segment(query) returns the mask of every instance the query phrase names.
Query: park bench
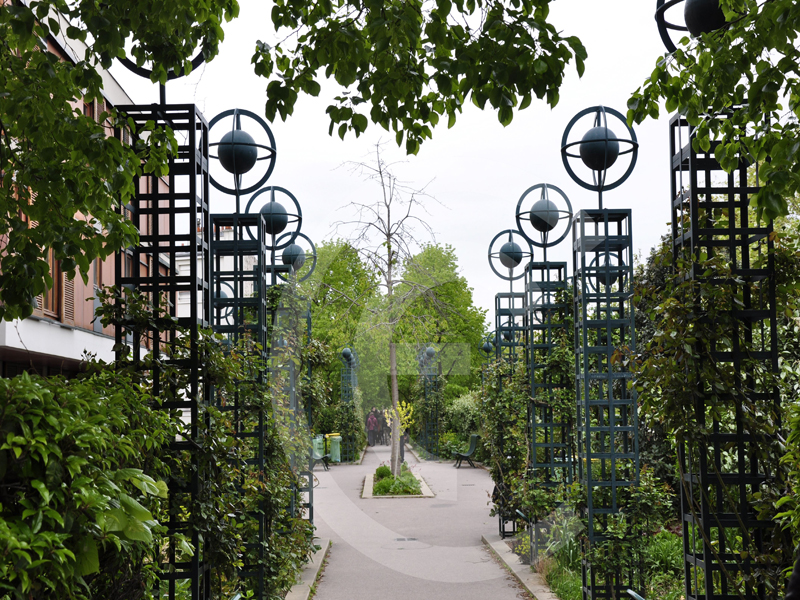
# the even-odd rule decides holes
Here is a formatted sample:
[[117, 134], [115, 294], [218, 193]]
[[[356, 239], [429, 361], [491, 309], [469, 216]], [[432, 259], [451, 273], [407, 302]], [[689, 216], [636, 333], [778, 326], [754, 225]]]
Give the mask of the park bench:
[[475, 451], [480, 436], [473, 434], [470, 437], [470, 444], [466, 453], [460, 453], [452, 450], [452, 456], [456, 461], [454, 466], [459, 469], [463, 460], [467, 460], [470, 465], [474, 468], [476, 468], [471, 458]]
[[317, 464], [321, 462], [324, 466], [324, 470], [329, 470], [329, 466], [330, 454], [321, 454], [316, 451], [312, 449], [310, 463], [310, 471], [312, 471]]

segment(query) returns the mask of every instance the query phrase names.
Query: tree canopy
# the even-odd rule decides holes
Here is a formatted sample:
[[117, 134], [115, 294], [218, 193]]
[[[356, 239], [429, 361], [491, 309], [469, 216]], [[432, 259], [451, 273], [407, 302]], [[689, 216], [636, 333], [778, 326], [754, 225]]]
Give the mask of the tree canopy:
[[665, 100], [667, 112], [679, 111], [697, 131], [696, 150], [709, 150], [714, 139], [722, 140], [715, 150], [715, 156], [725, 170], [732, 171], [741, 155], [759, 163], [761, 188], [754, 198], [760, 213], [768, 220], [788, 213], [786, 198], [794, 196], [800, 189], [800, 78], [800, 49], [796, 46], [800, 27], [800, 6], [793, 0], [773, 0], [766, 2], [751, 0], [719, 0], [727, 22], [724, 27], [692, 39], [684, 38], [675, 52], [659, 59], [651, 75], [628, 102], [628, 120], [641, 122], [648, 117], [657, 118], [660, 113], [659, 103]]
[[514, 110], [526, 109], [534, 96], [556, 106], [568, 62], [574, 58], [578, 74], [583, 74], [586, 52], [578, 37], [563, 36], [548, 20], [550, 0], [341, 0], [317, 3], [275, 0], [271, 19], [277, 31], [287, 30], [287, 39], [274, 46], [259, 41], [253, 60], [257, 73], [271, 79], [267, 89], [266, 115], [271, 121], [278, 113], [283, 119], [292, 114], [299, 93], [318, 95], [320, 74], [333, 79], [343, 90], [327, 108], [331, 134], [335, 127], [342, 139], [349, 129], [359, 136], [371, 121], [395, 132], [398, 145], [405, 139], [406, 152], [414, 155], [443, 115], [451, 128], [467, 100], [483, 109], [487, 102], [498, 112], [498, 120], [505, 126], [512, 121]]
[[[176, 73], [190, 73], [193, 58], [213, 59], [223, 38], [223, 23], [239, 15], [237, 0], [176, 0], [166, 3], [149, 0], [117, 0], [113, 2], [34, 0], [3, 2], [0, 17], [0, 199], [0, 235], [5, 249], [0, 259], [0, 319], [30, 316], [37, 296], [53, 286], [47, 259], [51, 249], [69, 278], [78, 271], [87, 279], [90, 263], [136, 241], [137, 232], [118, 210], [134, 193], [134, 177], [142, 172], [164, 174], [167, 155], [176, 147], [170, 131], [152, 130], [130, 147], [107, 134], [125, 126], [112, 107], [98, 116], [84, 115], [79, 102], [101, 99], [102, 73], [119, 57], [151, 70], [151, 81], [164, 83]], [[371, 121], [393, 131], [409, 153], [415, 153], [444, 114], [452, 126], [467, 99], [482, 108], [489, 102], [505, 125], [536, 96], [554, 106], [570, 59], [582, 74], [586, 53], [578, 38], [562, 36], [547, 20], [550, 0], [409, 0], [339, 0], [324, 3], [276, 0], [271, 15], [274, 29], [287, 38], [274, 46], [254, 41], [254, 72], [268, 79], [266, 113], [268, 119], [291, 116], [299, 93], [318, 95], [322, 78], [332, 78], [343, 89], [326, 110], [342, 138], [349, 129], [360, 135]], [[44, 51], [55, 39], [72, 49], [65, 57]]]

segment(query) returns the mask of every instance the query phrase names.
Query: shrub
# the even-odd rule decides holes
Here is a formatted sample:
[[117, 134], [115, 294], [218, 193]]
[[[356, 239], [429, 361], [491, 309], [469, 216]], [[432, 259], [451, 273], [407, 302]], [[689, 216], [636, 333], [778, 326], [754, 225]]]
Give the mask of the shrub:
[[376, 469], [375, 474], [375, 481], [379, 481], [387, 477], [391, 477], [391, 469], [385, 465], [381, 465]]
[[0, 460], [0, 547], [5, 548], [0, 564], [0, 591], [12, 591], [19, 597], [88, 599], [109, 585], [122, 589], [147, 587], [154, 578], [155, 541], [165, 533], [152, 514], [167, 490], [163, 478], [170, 472], [158, 456], [178, 432], [168, 412], [150, 408], [152, 399], [125, 374], [104, 370], [81, 380], [33, 377], [25, 373], [13, 379], [0, 379], [0, 429], [2, 436]]
[[478, 431], [480, 424], [480, 400], [478, 392], [472, 391], [464, 394], [454, 399], [447, 409], [445, 416], [446, 429], [459, 435], [460, 437], [467, 438], [470, 434]]
[[421, 487], [419, 482], [411, 471], [405, 470], [399, 476], [395, 478], [390, 475], [373, 483], [373, 495], [417, 495], [421, 494]]

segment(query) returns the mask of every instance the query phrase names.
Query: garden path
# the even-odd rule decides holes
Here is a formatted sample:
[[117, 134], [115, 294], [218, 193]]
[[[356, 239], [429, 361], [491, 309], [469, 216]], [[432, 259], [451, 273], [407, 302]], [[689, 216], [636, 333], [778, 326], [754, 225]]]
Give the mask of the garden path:
[[364, 478], [382, 463], [389, 464], [389, 446], [369, 447], [363, 465], [335, 465], [326, 473], [318, 466], [314, 473], [319, 482], [314, 493], [315, 517], [319, 537], [332, 539], [333, 543], [325, 570], [318, 585], [315, 600], [516, 600], [529, 597], [509, 574], [498, 564], [481, 543], [481, 535], [496, 532], [497, 520], [489, 516], [488, 500], [493, 486], [486, 470], [467, 467], [455, 469], [452, 462], [419, 462], [407, 451], [406, 458], [413, 471], [420, 473], [435, 494], [436, 498], [361, 498]]

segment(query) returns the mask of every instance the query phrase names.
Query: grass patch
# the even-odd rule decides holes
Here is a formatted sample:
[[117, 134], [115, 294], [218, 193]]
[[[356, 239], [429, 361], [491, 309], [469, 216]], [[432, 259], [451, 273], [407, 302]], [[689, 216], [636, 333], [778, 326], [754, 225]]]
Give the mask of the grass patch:
[[392, 477], [390, 469], [385, 466], [380, 466], [376, 471], [373, 484], [373, 496], [392, 495], [422, 495], [421, 486], [417, 479], [404, 463], [399, 477]]
[[537, 566], [537, 570], [542, 576], [552, 591], [561, 600], [583, 600], [582, 585], [582, 577], [580, 571], [575, 571], [563, 566], [557, 561], [551, 558], [547, 558], [540, 561]]

